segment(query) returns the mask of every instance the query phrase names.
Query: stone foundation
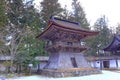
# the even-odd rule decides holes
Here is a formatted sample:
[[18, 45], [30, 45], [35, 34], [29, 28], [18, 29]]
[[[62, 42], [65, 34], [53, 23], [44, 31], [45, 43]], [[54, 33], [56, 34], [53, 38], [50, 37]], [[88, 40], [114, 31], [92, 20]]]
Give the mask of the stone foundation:
[[98, 74], [103, 73], [101, 71], [96, 69], [90, 68], [70, 68], [72, 69], [67, 69], [55, 70], [47, 69], [43, 69], [41, 72], [41, 74], [49, 77], [69, 77], [78, 76], [82, 76], [94, 74]]

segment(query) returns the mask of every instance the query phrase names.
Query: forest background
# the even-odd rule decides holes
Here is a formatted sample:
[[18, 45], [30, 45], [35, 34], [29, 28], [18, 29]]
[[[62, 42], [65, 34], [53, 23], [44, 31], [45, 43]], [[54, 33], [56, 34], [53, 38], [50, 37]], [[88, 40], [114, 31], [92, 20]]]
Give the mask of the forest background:
[[10, 67], [17, 66], [15, 67], [22, 66], [26, 68], [28, 67], [28, 64], [32, 64], [34, 65], [38, 64], [38, 61], [35, 60], [35, 57], [38, 56], [48, 56], [49, 54], [44, 49], [46, 45], [46, 43], [47, 42], [36, 39], [36, 36], [42, 32], [47, 26], [47, 24], [51, 16], [57, 17], [63, 19], [72, 21], [80, 23], [81, 27], [89, 30], [99, 31], [99, 35], [95, 37], [82, 41], [89, 45], [89, 49], [85, 52], [85, 56], [101, 56], [112, 55], [111, 53], [107, 53], [102, 50], [104, 48], [112, 41], [112, 38], [115, 33], [119, 34], [120, 32], [120, 25], [119, 23], [115, 30], [109, 28], [107, 20], [108, 21], [106, 17], [108, 15], [103, 15], [94, 22], [94, 25], [90, 26], [90, 24], [87, 19], [86, 16], [85, 12], [80, 3], [78, 0], [72, 0], [71, 7], [72, 5], [72, 7], [71, 11], [67, 9], [67, 6], [61, 7], [61, 4], [57, 1], [59, 0], [45, 0], [41, 1], [39, 6], [36, 8], [34, 3], [32, 2], [35, 0], [27, 0], [29, 1], [23, 0], [1, 0], [0, 3], [0, 56], [10, 56], [12, 57], [10, 62], [7, 61], [5, 62], [6, 66]]

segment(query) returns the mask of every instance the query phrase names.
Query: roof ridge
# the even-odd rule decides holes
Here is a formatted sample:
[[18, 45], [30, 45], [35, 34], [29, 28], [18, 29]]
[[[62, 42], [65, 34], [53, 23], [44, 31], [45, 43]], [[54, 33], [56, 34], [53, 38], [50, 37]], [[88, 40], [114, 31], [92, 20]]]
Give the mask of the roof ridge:
[[66, 22], [71, 23], [78, 25], [80, 25], [80, 23], [79, 22], [75, 22], [68, 20], [62, 19], [55, 17], [50, 17], [50, 19], [51, 21], [58, 20]]

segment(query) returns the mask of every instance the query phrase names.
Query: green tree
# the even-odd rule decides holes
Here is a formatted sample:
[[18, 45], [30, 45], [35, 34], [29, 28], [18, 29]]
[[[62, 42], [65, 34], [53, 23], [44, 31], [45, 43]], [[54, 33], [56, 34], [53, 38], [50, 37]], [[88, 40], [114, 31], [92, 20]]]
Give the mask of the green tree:
[[10, 55], [12, 57], [11, 62], [11, 69], [13, 66], [13, 62], [15, 55], [17, 55], [19, 51], [19, 49], [18, 51], [19, 47], [21, 44], [24, 38], [25, 33], [26, 35], [25, 28], [25, 27], [22, 22], [23, 16], [24, 6], [22, 0], [8, 0], [7, 3], [8, 11], [7, 9], [8, 14], [7, 12], [9, 23], [7, 27], [7, 33], [6, 37], [10, 37], [12, 38], [8, 39], [9, 43], [8, 41], [9, 44], [5, 46], [8, 46]]
[[120, 24], [118, 24], [118, 26], [116, 28], [116, 34], [120, 34]]
[[[10, 56], [15, 58], [12, 58], [11, 62], [11, 66], [12, 68], [14, 59], [19, 59], [14, 57], [18, 56], [24, 52], [25, 52], [24, 54], [26, 54], [26, 51], [27, 51], [29, 55], [28, 54], [28, 59], [29, 57], [30, 55], [33, 59], [35, 57], [30, 54], [34, 54], [35, 52], [33, 51], [35, 47], [37, 46], [32, 44], [35, 42], [36, 42], [35, 37], [37, 33], [41, 31], [40, 24], [39, 14], [38, 13], [32, 4], [32, 0], [28, 2], [24, 2], [23, 0], [9, 0], [7, 1], [8, 5], [7, 3], [8, 8], [7, 12], [8, 18], [9, 23], [6, 30], [7, 31], [6, 38], [11, 37], [8, 41], [9, 44], [5, 45], [8, 47], [10, 55], [12, 55]], [[16, 63], [20, 63], [23, 64], [19, 61], [21, 60], [15, 60]], [[23, 59], [26, 60], [27, 60], [27, 59]], [[32, 50], [31, 48], [32, 46]], [[24, 58], [26, 58], [25, 56]], [[30, 60], [32, 60], [31, 58]], [[40, 44], [40, 41], [39, 42]], [[19, 62], [16, 62], [17, 61]]]
[[[23, 0], [2, 0], [0, 3], [1, 4], [0, 7], [0, 19], [1, 17], [0, 24], [0, 51], [1, 55], [11, 55], [9, 56], [13, 57], [10, 64], [12, 68], [14, 64], [13, 61], [14, 61], [17, 66], [17, 63], [23, 64], [24, 63], [30, 62], [35, 63], [34, 57], [38, 55], [43, 55], [43, 42], [39, 40], [36, 39], [35, 36], [42, 31], [41, 26], [42, 23], [41, 22], [40, 16], [37, 10], [35, 9], [33, 4], [32, 3], [33, 0], [28, 0], [30, 1], [26, 2]], [[20, 57], [22, 53], [23, 57], [23, 58]], [[19, 55], [19, 59], [18, 57]], [[29, 62], [28, 60], [29, 58]]]
[[51, 16], [60, 16], [62, 11], [64, 10], [62, 9], [60, 3], [59, 5], [58, 0], [43, 0], [41, 3], [41, 9], [42, 7], [40, 14], [41, 14], [41, 18], [43, 21], [43, 26], [45, 27], [47, 25], [48, 21]]
[[77, 0], [72, 0], [72, 5], [73, 11], [71, 19], [72, 21], [79, 22], [81, 26], [82, 27], [86, 29], [89, 29], [89, 26], [88, 28], [89, 24], [88, 21], [87, 21], [85, 13], [82, 7], [81, 6], [80, 2]]
[[[59, 17], [57, 16], [61, 17], [61, 14], [63, 10], [61, 7], [60, 3], [58, 3], [58, 0], [43, 0], [43, 2], [42, 0], [40, 4], [41, 4], [40, 14], [40, 18], [41, 22], [40, 25], [40, 29], [43, 30], [47, 27], [47, 24], [50, 19], [51, 16], [55, 16]], [[40, 40], [35, 40], [36, 42], [32, 45], [36, 45], [36, 48], [35, 46], [34, 49], [31, 49], [35, 51], [35, 53], [40, 53], [37, 55], [47, 55], [49, 54], [42, 49], [45, 47], [45, 42], [44, 42]], [[36, 35], [38, 35], [39, 32], [39, 35], [41, 31], [40, 31], [36, 33], [38, 34]], [[32, 47], [30, 47], [32, 48], [34, 47]]]
[[[6, 7], [6, 1], [5, 0], [1, 0], [0, 3], [0, 28], [4, 26], [6, 26], [7, 22]], [[1, 29], [0, 31], [2, 31]]]
[[64, 7], [62, 12], [60, 16], [61, 19], [67, 20], [71, 20], [72, 14], [72, 12], [68, 10], [67, 9], [67, 5], [64, 6], [66, 7]]
[[102, 52], [102, 48], [103, 49], [109, 44], [111, 35], [112, 34], [110, 29], [108, 28], [108, 24], [105, 16], [100, 17], [102, 18], [98, 18], [94, 25], [94, 29], [95, 31], [99, 31], [99, 35], [92, 40], [91, 49], [91, 53], [93, 53], [93, 55], [98, 56], [103, 55], [107, 55], [103, 53], [105, 52]]
[[4, 0], [0, 1], [0, 53], [1, 53], [6, 50], [3, 48], [4, 42], [5, 35], [4, 37], [5, 31], [4, 30], [7, 23], [7, 19], [6, 10], [7, 9], [6, 6], [6, 2], [7, 1]]

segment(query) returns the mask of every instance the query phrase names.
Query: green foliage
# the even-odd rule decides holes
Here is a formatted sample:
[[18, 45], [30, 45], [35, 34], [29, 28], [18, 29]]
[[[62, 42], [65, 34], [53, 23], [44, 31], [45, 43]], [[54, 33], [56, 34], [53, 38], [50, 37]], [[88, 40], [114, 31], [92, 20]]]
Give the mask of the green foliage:
[[89, 52], [96, 56], [100, 56], [101, 54], [105, 55], [105, 54], [100, 52], [100, 50], [102, 50], [110, 43], [110, 39], [111, 35], [112, 34], [110, 29], [108, 27], [107, 22], [105, 16], [104, 16], [100, 18], [99, 17], [94, 26], [94, 28], [95, 30], [100, 32], [99, 33], [97, 36], [98, 37], [93, 38], [91, 42], [92, 42], [90, 48], [91, 46], [91, 52]]
[[89, 27], [89, 25], [88, 21], [87, 21], [85, 13], [83, 9], [80, 4], [81, 3], [77, 1], [79, 0], [72, 0], [73, 14], [72, 12], [71, 20], [77, 22], [79, 22], [81, 26], [82, 27], [86, 29], [89, 29], [88, 25]]
[[1, 0], [0, 3], [0, 27], [2, 27], [6, 25], [7, 24], [7, 20], [6, 9], [6, 4], [5, 0]]
[[6, 67], [10, 67], [11, 63], [10, 61], [6, 61], [3, 63]]
[[31, 52], [30, 54], [27, 50], [26, 52], [21, 52], [15, 56], [14, 63], [17, 64], [21, 64], [25, 67], [27, 67], [29, 66], [27, 65], [32, 63], [34, 65], [35, 65], [39, 62], [36, 60], [35, 59], [35, 58]]
[[[11, 60], [11, 62], [14, 61], [17, 66], [18, 63], [26, 65], [27, 64], [31, 63], [36, 64], [36, 62], [38, 61], [34, 60], [35, 56], [39, 55], [43, 53], [42, 50], [44, 48], [38, 47], [41, 49], [36, 50], [36, 45], [41, 42], [34, 37], [40, 32], [41, 32], [41, 21], [39, 15], [39, 14], [33, 6], [31, 2], [32, 0], [29, 2], [23, 2], [23, 0], [8, 0], [7, 3], [7, 8], [8, 6], [7, 13], [8, 18], [7, 16], [7, 18], [9, 21], [8, 27], [6, 24], [6, 29], [4, 29], [8, 32], [5, 34], [3, 34], [7, 37], [11, 36], [13, 37], [9, 40], [10, 44], [6, 46], [5, 50], [6, 48], [7, 50], [7, 46], [9, 50], [5, 53], [10, 53], [11, 56], [14, 57], [14, 60]], [[4, 39], [4, 43], [3, 44], [7, 43], [6, 42], [6, 39]], [[14, 64], [11, 64], [11, 68], [13, 65]], [[41, 43], [40, 47], [43, 44]], [[39, 43], [36, 43], [37, 42]], [[42, 51], [39, 51], [40, 50]]]
[[67, 11], [67, 6], [65, 4], [65, 7], [64, 7], [61, 15], [60, 16], [61, 19], [67, 20], [71, 20], [72, 15], [72, 11], [71, 13], [68, 9]]
[[43, 20], [43, 24], [45, 24], [42, 26], [46, 26], [48, 22], [48, 21], [51, 16], [59, 16], [60, 14], [63, 10], [61, 7], [61, 6], [58, 2], [58, 0], [43, 0], [41, 3], [41, 8], [42, 8], [40, 13], [41, 15], [41, 19]]
[[21, 20], [23, 17], [24, 6], [23, 5], [22, 0], [11, 0], [13, 1], [9, 0], [8, 1], [8, 7], [9, 7], [8, 11], [7, 15], [8, 13], [8, 17], [10, 21], [10, 23], [11, 23], [15, 25], [20, 25], [21, 23], [22, 25]]
[[116, 34], [120, 34], [120, 24], [118, 24], [118, 26], [116, 28]]
[[107, 22], [105, 16], [101, 17], [103, 18], [97, 19], [99, 20], [95, 23], [95, 27], [99, 27], [97, 29], [97, 31], [101, 31], [100, 32], [97, 38], [99, 42], [99, 43], [103, 43], [101, 45], [102, 47], [100, 48], [102, 48], [106, 47], [109, 43], [111, 34], [111, 31], [108, 27]]
[[[52, 16], [56, 16], [61, 18], [66, 19], [77, 22], [79, 22], [83, 28], [89, 29], [89, 24], [87, 21], [84, 10], [83, 9], [78, 1], [79, 0], [73, 0], [72, 4], [73, 10], [73, 12], [71, 12], [65, 7], [63, 10], [58, 2], [58, 0], [43, 0], [41, 3], [41, 10], [40, 12], [35, 9], [33, 4], [32, 3], [33, 0], [31, 0], [28, 2], [24, 2], [24, 0], [8, 0], [5, 2], [7, 0], [2, 0], [1, 2], [0, 0], [0, 27], [3, 26], [5, 26], [6, 27], [1, 29], [3, 29], [7, 32], [1, 33], [0, 31], [0, 35], [4, 36], [4, 39], [3, 37], [1, 38], [0, 36], [0, 43], [1, 53], [11, 53], [11, 57], [12, 55], [14, 58], [14, 62], [16, 65], [19, 64], [23, 64], [24, 66], [28, 66], [29, 63], [36, 64], [39, 62], [35, 60], [36, 55], [37, 56], [41, 56], [48, 55], [48, 53], [44, 51], [45, 42], [35, 38], [37, 35], [41, 33], [43, 29], [45, 29], [46, 26], [50, 17]], [[109, 35], [110, 35], [108, 27], [103, 17], [101, 18], [99, 18], [95, 25], [95, 28], [93, 28], [97, 31], [100, 31], [100, 34], [96, 37], [98, 38], [93, 38], [87, 41], [90, 42], [94, 42], [89, 44], [91, 48], [90, 50], [92, 54], [93, 53], [96, 53], [96, 50], [98, 50], [98, 45], [101, 44], [99, 48], [100, 49], [104, 48], [109, 42]], [[12, 39], [8, 41], [11, 42], [10, 45], [3, 45], [7, 42], [6, 37], [9, 37], [7, 36], [12, 36]], [[10, 23], [7, 23], [7, 19], [8, 21]], [[4, 13], [7, 12], [7, 14]], [[97, 54], [93, 54], [95, 55]], [[7, 64], [6, 62], [5, 64]]]

